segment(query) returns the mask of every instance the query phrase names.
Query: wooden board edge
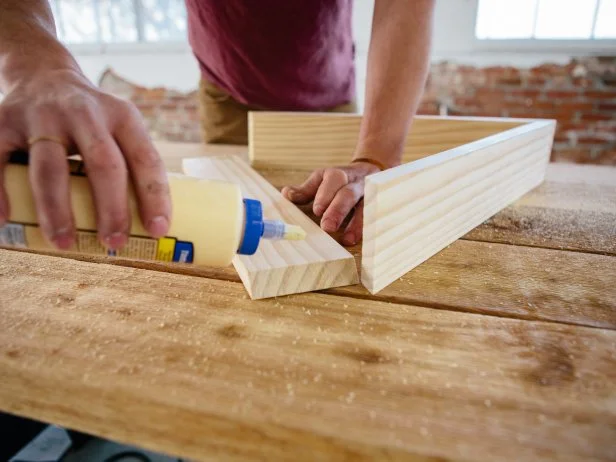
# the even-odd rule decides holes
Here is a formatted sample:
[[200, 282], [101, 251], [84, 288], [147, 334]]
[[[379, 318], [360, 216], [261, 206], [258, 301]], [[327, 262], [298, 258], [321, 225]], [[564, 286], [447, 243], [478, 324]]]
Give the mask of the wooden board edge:
[[251, 272], [238, 259], [234, 259], [234, 266], [251, 299], [258, 300], [288, 295], [304, 293], [336, 288], [355, 285], [360, 283], [355, 258], [351, 256], [347, 258], [307, 264], [293, 267], [294, 271], [306, 273], [317, 272], [322, 275], [328, 272], [334, 276], [333, 278], [320, 279], [308, 289], [303, 289], [295, 285], [273, 286], [268, 283], [273, 280], [282, 280], [286, 278], [287, 268], [273, 268], [267, 271]]
[[[524, 135], [546, 128], [550, 128], [544, 136], [545, 142], [545, 148], [548, 154], [551, 150], [557, 121], [551, 120], [536, 120], [523, 125], [458, 147], [381, 172], [368, 176], [365, 183], [364, 232], [364, 241], [362, 249], [361, 282], [373, 296], [393, 282], [398, 276], [392, 278], [386, 282], [376, 283], [369, 263], [376, 252], [375, 245], [368, 223], [373, 223], [377, 220], [373, 217], [378, 214], [379, 200], [379, 190], [392, 183], [398, 183], [406, 181], [416, 173], [429, 168], [436, 168], [462, 156], [471, 154], [478, 150], [487, 148], [502, 143], [509, 143]], [[539, 179], [527, 188], [525, 192], [518, 197], [533, 189], [543, 182], [549, 160], [549, 155], [543, 165], [543, 170]], [[415, 265], [409, 265], [405, 273], [424, 262], [427, 258]], [[456, 239], [454, 239], [433, 254], [437, 253]], [[508, 202], [513, 202], [515, 198]]]
[[508, 129], [496, 134], [429, 156], [380, 172], [375, 173], [366, 177], [366, 182], [377, 185], [382, 184], [387, 184], [397, 179], [402, 179], [406, 176], [420, 171], [427, 168], [436, 167], [452, 160], [468, 154], [474, 151], [501, 143], [510, 141], [521, 135], [547, 127], [552, 126], [552, 132], [554, 132], [556, 125], [556, 121], [546, 119], [529, 122], [518, 127]]

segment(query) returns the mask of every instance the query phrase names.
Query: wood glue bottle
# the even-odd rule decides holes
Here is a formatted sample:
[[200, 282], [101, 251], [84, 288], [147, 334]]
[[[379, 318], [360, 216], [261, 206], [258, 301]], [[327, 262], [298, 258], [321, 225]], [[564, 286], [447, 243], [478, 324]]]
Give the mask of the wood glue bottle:
[[[75, 246], [69, 251], [81, 253], [116, 256], [134, 259], [189, 263], [211, 266], [228, 266], [236, 254], [251, 255], [255, 253], [262, 238], [273, 239], [300, 240], [306, 238], [302, 228], [278, 221], [263, 219], [261, 203], [255, 199], [243, 199], [239, 185], [228, 182], [204, 180], [177, 174], [168, 174], [169, 186], [173, 208], [173, 214], [168, 235], [158, 239], [150, 238], [139, 217], [136, 199], [131, 189], [129, 203], [132, 221], [128, 242], [122, 249], [115, 251], [105, 248], [97, 238], [95, 212], [89, 183], [83, 171], [83, 162], [70, 160], [71, 198], [77, 233]], [[34, 201], [29, 184], [27, 166], [27, 154], [19, 152], [11, 154], [11, 160], [5, 170], [5, 185], [10, 207], [10, 216], [7, 224], [0, 228], [0, 246], [45, 250], [56, 249], [44, 237], [38, 225]]]

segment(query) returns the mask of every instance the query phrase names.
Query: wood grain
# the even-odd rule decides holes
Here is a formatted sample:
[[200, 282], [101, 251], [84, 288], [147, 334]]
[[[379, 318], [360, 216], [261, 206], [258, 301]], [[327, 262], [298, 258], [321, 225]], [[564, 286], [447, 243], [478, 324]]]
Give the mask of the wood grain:
[[[377, 294], [373, 295], [360, 285], [328, 289], [326, 293], [411, 305], [418, 305], [447, 310], [471, 312], [510, 318], [551, 321], [561, 323], [616, 329], [616, 257], [492, 243], [458, 240], [424, 263], [395, 281]], [[89, 262], [105, 263], [228, 281], [241, 282], [234, 268], [211, 268], [83, 255], [61, 255]], [[358, 257], [362, 249], [358, 246], [349, 250]]]
[[472, 312], [520, 319], [539, 320], [616, 329], [616, 257], [503, 244], [458, 240], [425, 262], [396, 280], [377, 294], [372, 295], [360, 285], [334, 289], [329, 293], [408, 304], [413, 304], [449, 310]]
[[616, 255], [616, 168], [604, 166], [592, 166], [569, 164], [550, 164], [547, 170], [545, 182], [541, 185], [489, 220], [466, 235], [465, 239], [574, 250]]
[[264, 216], [270, 219], [278, 219], [301, 227], [308, 233], [305, 241], [272, 241], [262, 240], [256, 253], [250, 256], [239, 255], [234, 258], [233, 264], [251, 297], [255, 299], [266, 298], [358, 283], [358, 277], [354, 257], [340, 245], [256, 172], [243, 160], [234, 156], [223, 157], [184, 159], [184, 170], [186, 174], [200, 178], [231, 181], [241, 186], [244, 197], [261, 200]]
[[364, 230], [361, 281], [371, 293], [377, 292], [451, 243], [541, 183], [549, 160], [555, 125], [554, 121], [538, 121], [478, 141], [382, 172], [367, 177], [365, 189]]
[[[361, 121], [361, 115], [326, 113], [250, 112], [249, 117], [249, 155], [254, 168], [285, 168], [309, 170], [331, 166], [348, 164], [355, 149]], [[404, 148], [403, 161], [407, 162], [418, 159], [493, 135], [528, 122], [520, 119], [469, 118], [416, 116]]]
[[613, 460], [616, 456], [616, 332], [541, 322], [522, 321], [317, 294], [291, 296], [277, 302], [246, 300], [240, 284], [75, 261], [20, 252], [0, 251], [0, 292], [9, 295], [0, 302], [0, 406], [2, 410], [178, 456], [204, 460], [546, 460]]

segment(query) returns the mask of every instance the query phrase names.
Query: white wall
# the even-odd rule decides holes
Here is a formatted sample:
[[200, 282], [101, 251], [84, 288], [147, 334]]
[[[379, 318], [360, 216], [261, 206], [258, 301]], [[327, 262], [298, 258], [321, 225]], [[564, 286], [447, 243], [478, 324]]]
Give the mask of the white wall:
[[[539, 50], [535, 47], [521, 51], [511, 50], [506, 51], [490, 49], [474, 39], [475, 16], [478, 0], [437, 0], [432, 55], [434, 61], [448, 60], [473, 65], [499, 65], [530, 66], [546, 62], [564, 63], [568, 61], [572, 55], [586, 54], [590, 51], [587, 47], [562, 49], [562, 44], [553, 49], [543, 48]], [[149, 44], [144, 47], [136, 46], [129, 48], [108, 49], [104, 53], [74, 49], [78, 60], [87, 76], [96, 82], [104, 68], [112, 67], [121, 75], [137, 83], [147, 86], [164, 86], [184, 91], [194, 89], [199, 76], [199, 70], [187, 44], [181, 45], [166, 45], [155, 48]], [[361, 108], [365, 84], [366, 62], [374, 0], [355, 0], [353, 23], [357, 52], [357, 78], [358, 98]]]

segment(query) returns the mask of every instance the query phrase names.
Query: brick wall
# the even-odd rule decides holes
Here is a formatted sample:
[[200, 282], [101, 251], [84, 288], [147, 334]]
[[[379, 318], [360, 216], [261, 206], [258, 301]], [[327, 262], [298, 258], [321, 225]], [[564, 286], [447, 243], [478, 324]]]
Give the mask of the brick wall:
[[479, 68], [448, 63], [433, 64], [427, 88], [419, 112], [425, 114], [437, 114], [533, 118], [548, 118], [557, 120], [557, 130], [552, 156], [552, 160], [616, 165], [616, 57], [575, 59], [566, 65], [547, 64], [527, 69], [508, 67], [493, 67]]
[[[436, 114], [536, 118], [552, 118], [558, 121], [552, 160], [559, 161], [616, 165], [616, 57], [595, 57], [573, 60], [567, 65], [546, 64], [528, 69], [509, 67], [474, 67], [444, 62], [433, 65], [427, 87], [419, 110], [419, 114]], [[162, 88], [146, 88], [134, 85], [108, 69], [101, 78], [100, 86], [108, 91], [133, 101], [141, 111], [154, 139], [200, 142], [199, 118], [196, 92], [183, 93]]]

